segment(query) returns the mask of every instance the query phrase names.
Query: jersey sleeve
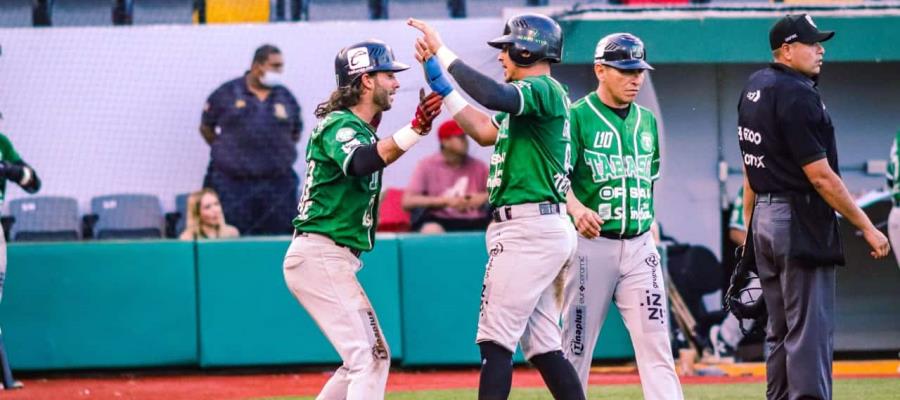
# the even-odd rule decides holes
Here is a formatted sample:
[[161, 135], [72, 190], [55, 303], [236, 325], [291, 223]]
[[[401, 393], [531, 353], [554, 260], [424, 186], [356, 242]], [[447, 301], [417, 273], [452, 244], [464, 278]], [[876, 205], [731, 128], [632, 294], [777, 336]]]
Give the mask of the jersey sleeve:
[[522, 80], [510, 82], [518, 90], [520, 97], [520, 108], [516, 116], [540, 115], [552, 114], [553, 109], [551, 89], [547, 82], [543, 80], [530, 77]]
[[803, 166], [826, 157], [826, 145], [821, 141], [819, 133], [820, 122], [824, 117], [824, 111], [817, 98], [811, 95], [805, 95], [798, 98], [778, 110], [778, 117], [783, 127], [782, 133], [790, 153], [794, 159], [799, 165]]
[[658, 180], [660, 176], [661, 157], [661, 153], [658, 128], [657, 121], [654, 116], [651, 121], [651, 127], [653, 135], [653, 154], [651, 160], [650, 170], [651, 180], [654, 181]]
[[571, 149], [571, 153], [574, 159], [573, 163], [573, 167], [578, 164], [581, 158], [579, 155], [582, 154], [584, 147], [578, 114], [575, 108], [571, 108], [569, 114], [569, 126]]
[[0, 160], [9, 162], [15, 164], [22, 164], [23, 162], [20, 156], [16, 151], [8, 137], [3, 134], [0, 134], [0, 156]]
[[366, 128], [356, 124], [348, 124], [337, 123], [325, 129], [320, 138], [320, 144], [325, 154], [339, 165], [344, 174], [347, 175], [347, 169], [354, 152], [360, 147], [371, 144]]
[[502, 124], [504, 120], [508, 118], [509, 114], [505, 113], [506, 112], [503, 112], [496, 114], [491, 117], [491, 121], [495, 128], [499, 129]]

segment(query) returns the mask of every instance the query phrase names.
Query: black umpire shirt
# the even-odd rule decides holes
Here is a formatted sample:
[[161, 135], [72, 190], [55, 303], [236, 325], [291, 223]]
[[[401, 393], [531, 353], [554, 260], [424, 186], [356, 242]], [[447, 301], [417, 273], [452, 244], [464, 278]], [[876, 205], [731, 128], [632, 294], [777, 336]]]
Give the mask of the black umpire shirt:
[[773, 63], [751, 75], [741, 95], [738, 107], [738, 138], [745, 168], [751, 188], [757, 193], [814, 193], [814, 189], [801, 167], [826, 157], [832, 170], [838, 173], [838, 160], [833, 125], [818, 92], [816, 81], [782, 64]]

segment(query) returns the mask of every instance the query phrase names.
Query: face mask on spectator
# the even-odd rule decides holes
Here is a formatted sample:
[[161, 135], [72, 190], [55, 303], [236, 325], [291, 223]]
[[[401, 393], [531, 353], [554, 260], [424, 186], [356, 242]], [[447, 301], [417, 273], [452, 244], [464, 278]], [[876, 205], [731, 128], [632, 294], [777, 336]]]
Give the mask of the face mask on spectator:
[[283, 85], [283, 74], [273, 71], [265, 71], [265, 72], [261, 79], [260, 78], [260, 83], [264, 86], [271, 88]]

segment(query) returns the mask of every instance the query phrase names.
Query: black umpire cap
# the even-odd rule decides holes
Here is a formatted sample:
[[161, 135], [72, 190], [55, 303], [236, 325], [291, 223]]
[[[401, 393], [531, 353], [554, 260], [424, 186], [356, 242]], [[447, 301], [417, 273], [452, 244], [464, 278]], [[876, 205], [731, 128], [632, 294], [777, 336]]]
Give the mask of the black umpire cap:
[[798, 41], [805, 44], [813, 44], [823, 42], [832, 38], [836, 33], [832, 31], [819, 31], [811, 16], [805, 13], [796, 15], [787, 15], [776, 22], [769, 32], [770, 47], [773, 50], [780, 48], [783, 44], [790, 44]]

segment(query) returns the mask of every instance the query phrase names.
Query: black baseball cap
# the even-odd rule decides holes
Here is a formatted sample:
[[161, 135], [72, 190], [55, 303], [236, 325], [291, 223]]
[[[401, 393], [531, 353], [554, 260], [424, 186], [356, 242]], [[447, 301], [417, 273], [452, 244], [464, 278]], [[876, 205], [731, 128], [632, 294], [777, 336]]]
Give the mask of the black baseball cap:
[[820, 31], [815, 24], [810, 16], [804, 13], [804, 14], [787, 15], [777, 21], [770, 30], [769, 35], [770, 46], [772, 50], [780, 48], [782, 44], [789, 43], [799, 42], [807, 44], [813, 44], [823, 42], [832, 38], [836, 33], [832, 31]]

